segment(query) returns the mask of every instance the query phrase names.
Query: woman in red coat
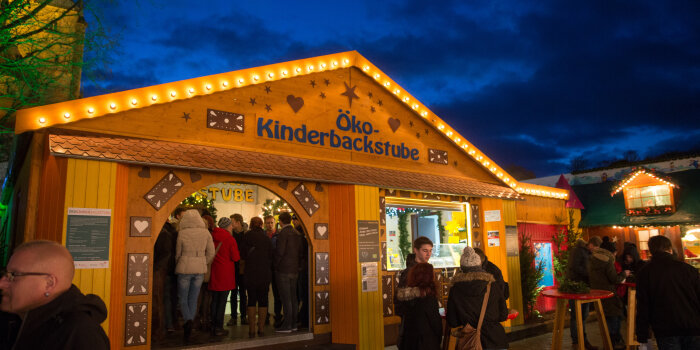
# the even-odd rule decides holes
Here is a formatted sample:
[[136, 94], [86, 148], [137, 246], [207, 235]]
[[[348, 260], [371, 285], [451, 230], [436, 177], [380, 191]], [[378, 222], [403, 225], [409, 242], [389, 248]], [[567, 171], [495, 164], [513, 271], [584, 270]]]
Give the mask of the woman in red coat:
[[214, 336], [228, 335], [228, 331], [223, 329], [223, 320], [229, 291], [236, 287], [235, 278], [235, 262], [240, 260], [239, 252], [236, 241], [231, 234], [232, 228], [232, 223], [229, 218], [224, 217], [218, 221], [218, 228], [213, 229], [212, 236], [217, 253], [214, 258], [211, 268], [211, 277], [209, 283], [209, 290], [212, 291], [211, 314], [212, 324], [211, 331]]

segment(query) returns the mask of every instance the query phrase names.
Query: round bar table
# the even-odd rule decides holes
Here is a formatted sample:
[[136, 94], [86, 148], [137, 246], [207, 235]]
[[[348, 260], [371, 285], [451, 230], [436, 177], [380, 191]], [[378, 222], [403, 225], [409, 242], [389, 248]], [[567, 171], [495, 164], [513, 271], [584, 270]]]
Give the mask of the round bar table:
[[552, 341], [552, 349], [562, 349], [562, 341], [564, 324], [567, 307], [567, 300], [574, 300], [578, 338], [579, 339], [578, 346], [578, 350], [585, 350], [585, 345], [583, 331], [583, 324], [581, 314], [581, 305], [587, 303], [593, 303], [595, 307], [601, 334], [604, 341], [604, 348], [607, 350], [613, 350], [603, 309], [601, 299], [613, 297], [614, 293], [609, 291], [592, 289], [589, 293], [573, 294], [575, 293], [562, 293], [555, 289], [542, 291], [541, 294], [545, 297], [556, 298], [557, 301]]
[[636, 341], [635, 325], [636, 309], [636, 283], [624, 282], [617, 285], [626, 286], [627, 288], [628, 301], [627, 304], [627, 312], [626, 349], [630, 350], [634, 349], [641, 344]]

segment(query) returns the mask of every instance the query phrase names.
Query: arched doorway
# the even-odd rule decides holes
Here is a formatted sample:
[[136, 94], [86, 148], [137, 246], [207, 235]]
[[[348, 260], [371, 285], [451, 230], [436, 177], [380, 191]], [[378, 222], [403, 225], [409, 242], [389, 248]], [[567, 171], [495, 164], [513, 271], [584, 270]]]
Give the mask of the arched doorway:
[[[312, 242], [307, 233], [306, 224], [302, 218], [304, 211], [297, 215], [293, 208], [295, 203], [289, 203], [278, 194], [250, 179], [242, 180], [228, 176], [226, 181], [217, 182], [205, 185], [188, 195], [186, 191], [179, 191], [180, 196], [174, 196], [170, 202], [176, 203], [181, 197], [185, 197], [175, 208], [194, 208], [211, 217], [210, 222], [215, 224], [220, 218], [241, 215], [244, 223], [249, 224], [252, 217], [265, 217], [272, 216], [275, 221], [281, 212], [291, 212], [296, 220], [292, 222], [304, 237], [303, 271], [299, 273], [297, 292], [299, 304], [299, 322], [298, 333], [309, 333], [313, 331], [310, 321], [310, 293], [309, 274], [311, 270]], [[225, 334], [213, 334], [209, 328], [209, 311], [210, 293], [205, 282], [201, 288], [195, 325], [198, 331], [193, 333], [190, 344], [207, 344], [227, 342], [254, 342], [260, 339], [248, 340], [248, 323], [255, 320], [255, 315], [247, 314], [245, 283], [251, 277], [236, 274], [238, 290], [233, 290], [227, 303], [224, 322]], [[177, 288], [173, 282], [174, 275], [164, 278], [162, 271], [155, 271], [161, 258], [156, 248], [153, 256], [154, 260], [151, 327], [153, 348], [167, 348], [183, 346], [182, 323], [178, 316]], [[269, 289], [269, 307], [270, 321], [265, 323], [263, 337], [269, 337], [276, 334], [274, 324], [280, 314], [280, 297], [273, 282]], [[159, 238], [169, 233], [167, 220], [174, 220], [173, 215], [163, 220], [162, 229], [154, 241], [158, 247]], [[172, 329], [168, 332], [164, 320], [169, 306], [171, 310], [172, 320], [169, 325]], [[241, 228], [241, 232], [233, 232], [234, 237], [241, 238], [246, 228]], [[294, 337], [289, 341], [297, 341]]]

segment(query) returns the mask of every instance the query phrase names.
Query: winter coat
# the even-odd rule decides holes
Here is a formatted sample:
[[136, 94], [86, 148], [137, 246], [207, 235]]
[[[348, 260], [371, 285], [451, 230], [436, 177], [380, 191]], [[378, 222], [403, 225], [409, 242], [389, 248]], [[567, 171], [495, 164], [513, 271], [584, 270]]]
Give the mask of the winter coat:
[[240, 260], [239, 250], [235, 240], [227, 230], [218, 227], [213, 230], [212, 235], [213, 242], [215, 246], [220, 246], [211, 265], [211, 276], [208, 285], [208, 289], [214, 291], [228, 291], [236, 288], [235, 271], [235, 262]]
[[406, 262], [406, 268], [398, 274], [398, 283], [394, 295], [395, 315], [403, 317], [404, 312], [405, 308], [404, 302], [398, 298], [398, 291], [402, 288], [407, 287], [407, 279], [409, 271], [413, 267], [418, 263], [415, 259], [415, 254], [412, 253], [407, 255]]
[[636, 328], [637, 338], [640, 343], [646, 342], [649, 336], [648, 331], [650, 325], [656, 337], [683, 336], [700, 336], [700, 276], [697, 270], [690, 265], [675, 259], [673, 255], [666, 253], [654, 254], [651, 259], [637, 274], [637, 303]]
[[573, 281], [589, 283], [589, 269], [588, 267], [590, 259], [590, 251], [586, 248], [587, 243], [579, 238], [569, 254], [569, 263], [567, 269], [566, 278]]
[[621, 298], [615, 293], [617, 284], [624, 280], [622, 273], [618, 274], [615, 267], [615, 256], [608, 250], [601, 248], [594, 248], [590, 259], [589, 270], [589, 280], [591, 288], [609, 291], [616, 294], [610, 298], [602, 299], [602, 303], [604, 310], [606, 316], [623, 316], [624, 310]]
[[301, 267], [302, 241], [303, 238], [292, 225], [287, 225], [282, 228], [278, 234], [274, 257], [275, 269], [276, 272], [287, 273], [298, 273]]
[[415, 287], [405, 287], [398, 290], [397, 297], [406, 307], [406, 311], [403, 316], [403, 323], [404, 331], [398, 348], [402, 350], [439, 350], [442, 336], [442, 320], [439, 314], [439, 307], [438, 302], [435, 296], [427, 296], [421, 297], [419, 288]]
[[503, 294], [505, 299], [508, 300], [509, 298], [509, 286], [507, 282], [505, 282], [501, 271], [495, 264], [488, 260], [487, 256], [485, 260], [482, 264], [482, 268], [487, 272], [493, 275], [496, 281], [497, 281], [503, 285]]
[[184, 212], [179, 225], [179, 230], [176, 247], [176, 274], [205, 274], [207, 271], [207, 265], [212, 262], [215, 252], [212, 236], [206, 228], [206, 224], [199, 214], [197, 210], [189, 210]]
[[98, 296], [91, 294], [83, 295], [76, 286], [72, 285], [68, 290], [47, 304], [36, 308], [28, 312], [22, 321], [16, 320], [8, 325], [8, 328], [18, 329], [19, 333], [14, 341], [14, 350], [56, 349], [77, 350], [88, 349], [93, 350], [110, 349], [110, 341], [100, 324], [107, 318], [107, 310], [105, 304]]
[[464, 272], [457, 273], [453, 279], [453, 284], [449, 293], [446, 314], [447, 322], [450, 327], [461, 327], [469, 323], [472, 327], [477, 328], [482, 305], [488, 282], [492, 282], [487, 306], [481, 330], [481, 343], [484, 349], [508, 349], [508, 344], [505, 331], [500, 322], [507, 321], [508, 311], [504, 297], [502, 293], [503, 287], [491, 274], [478, 267], [466, 268]]
[[176, 263], [175, 258], [176, 245], [178, 233], [175, 227], [172, 223], [166, 221], [159, 234], [154, 247], [154, 271], [161, 271], [166, 273], [169, 275], [174, 275]]
[[[244, 274], [245, 260], [241, 254], [241, 259], [235, 263], [235, 272], [236, 276], [240, 276], [240, 275]], [[242, 247], [243, 243], [243, 239], [245, 232], [246, 231], [235, 232], [235, 230], [232, 234], [232, 235], [236, 242], [238, 247], [239, 247], [239, 254], [240, 252], [240, 247]], [[244, 264], [243, 268], [241, 268], [240, 264]]]
[[270, 239], [262, 228], [254, 228], [246, 233], [242, 241], [241, 253], [246, 262], [245, 268], [246, 282], [247, 287], [262, 286], [269, 285], [272, 278], [272, 268], [273, 251], [272, 244]]

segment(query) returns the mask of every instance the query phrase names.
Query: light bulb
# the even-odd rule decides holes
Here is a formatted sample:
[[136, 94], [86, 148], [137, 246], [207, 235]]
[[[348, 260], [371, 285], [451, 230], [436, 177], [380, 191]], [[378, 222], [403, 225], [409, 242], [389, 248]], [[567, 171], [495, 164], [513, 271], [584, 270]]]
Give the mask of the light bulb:
[[91, 108], [87, 108], [89, 109], [87, 110], [89, 114], [93, 114], [94, 112], [94, 108], [90, 107]]
[[116, 109], [116, 104], [115, 103], [111, 103], [109, 107], [112, 109]]
[[240, 85], [244, 84], [244, 79], [242, 78], [241, 77], [238, 81]]
[[211, 85], [210, 84], [206, 84], [205, 86], [206, 90], [211, 90]]
[[228, 83], [229, 82], [226, 81], [222, 82], [222, 86], [225, 87], [229, 86], [228, 85]]
[[157, 95], [152, 95], [151, 98], [152, 101], [156, 101], [157, 99]]
[[175, 97], [176, 96], [176, 92], [175, 91], [171, 91], [170, 95], [171, 97]]
[[136, 99], [132, 99], [131, 102], [131, 104], [135, 106], [136, 104], [137, 106], [138, 101]]
[[65, 119], [69, 119], [70, 117], [70, 113], [65, 113], [64, 116]]
[[40, 117], [39, 119], [39, 123], [43, 124], [46, 123], [46, 118], [44, 117]]

